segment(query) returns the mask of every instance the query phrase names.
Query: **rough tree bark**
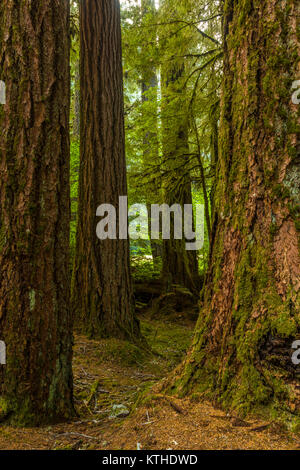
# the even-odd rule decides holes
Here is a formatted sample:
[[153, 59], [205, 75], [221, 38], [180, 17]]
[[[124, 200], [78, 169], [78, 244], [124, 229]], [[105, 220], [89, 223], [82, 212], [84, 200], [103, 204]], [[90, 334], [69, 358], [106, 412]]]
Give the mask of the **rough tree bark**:
[[119, 196], [127, 196], [124, 125], [120, 9], [118, 0], [90, 0], [80, 3], [81, 57], [80, 71], [81, 79], [81, 158], [80, 168], [77, 243], [72, 284], [72, 302], [74, 313], [83, 331], [94, 337], [114, 337], [139, 341], [140, 335], [139, 323], [136, 317], [130, 271], [129, 240], [99, 240], [96, 235], [96, 227], [99, 220], [96, 216], [96, 208], [102, 204], [112, 204], [119, 213]]
[[7, 364], [0, 367], [0, 420], [8, 420], [14, 424], [33, 425], [56, 422], [70, 418], [74, 412], [72, 398], [72, 326], [69, 301], [69, 219], [70, 215], [69, 192], [69, 32], [69, 3], [64, 0], [39, 2], [3, 0], [0, 6], [0, 62], [1, 78], [6, 84], [6, 105], [0, 107], [0, 334], [7, 347]]
[[300, 40], [299, 35], [300, 3], [296, 0], [278, 2], [274, 0], [256, 1], [226, 0], [224, 14], [225, 54], [224, 77], [221, 107], [222, 111], [215, 196], [214, 231], [212, 242], [212, 257], [206, 282], [204, 305], [199, 318], [192, 347], [185, 362], [172, 386], [181, 394], [197, 392], [218, 400], [224, 407], [232, 407], [244, 413], [266, 404], [280, 413], [299, 410], [299, 403], [293, 395], [297, 374], [291, 360], [291, 344], [299, 336], [300, 306], [299, 297], [300, 281], [299, 229], [300, 133], [299, 106], [292, 104], [291, 83], [299, 77]]
[[[184, 68], [181, 64], [178, 66], [166, 67], [163, 71], [163, 80], [162, 93], [163, 97], [162, 116], [163, 142], [164, 155], [163, 156], [163, 168], [166, 173], [164, 187], [164, 202], [170, 206], [174, 204], [179, 204], [183, 210], [185, 204], [192, 204], [192, 196], [190, 175], [188, 161], [189, 148], [188, 139], [188, 111], [186, 107], [185, 97], [182, 91], [182, 79]], [[191, 290], [196, 293], [198, 286], [198, 264], [196, 251], [187, 251], [185, 237], [181, 240], [175, 240], [174, 236], [173, 219], [171, 225], [171, 235], [170, 240], [163, 240], [162, 261], [163, 261], [162, 272], [162, 277], [166, 285], [167, 289], [173, 284], [183, 285]], [[170, 104], [170, 97], [171, 93], [176, 96], [176, 100]], [[181, 109], [180, 114], [178, 117], [178, 109]]]

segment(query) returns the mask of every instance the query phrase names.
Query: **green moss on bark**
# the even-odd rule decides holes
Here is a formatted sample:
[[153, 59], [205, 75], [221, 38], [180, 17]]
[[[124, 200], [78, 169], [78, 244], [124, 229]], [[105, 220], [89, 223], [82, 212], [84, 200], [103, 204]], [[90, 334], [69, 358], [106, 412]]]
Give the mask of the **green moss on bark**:
[[298, 208], [299, 194], [299, 109], [291, 102], [291, 85], [299, 71], [299, 38], [294, 18], [299, 17], [300, 9], [299, 2], [292, 0], [280, 4], [274, 0], [258, 1], [240, 1], [226, 0], [225, 5], [225, 51], [219, 146], [219, 163], [217, 169], [214, 217], [217, 223], [212, 250], [212, 258], [204, 290], [204, 303], [197, 325], [192, 347], [177, 376], [167, 383], [168, 390], [181, 395], [196, 393], [208, 397], [227, 409], [233, 408], [242, 414], [257, 411], [283, 417], [296, 425], [298, 417], [291, 419], [295, 409], [300, 410], [294, 391], [298, 380], [297, 369], [291, 362], [291, 343], [300, 337], [300, 269]]

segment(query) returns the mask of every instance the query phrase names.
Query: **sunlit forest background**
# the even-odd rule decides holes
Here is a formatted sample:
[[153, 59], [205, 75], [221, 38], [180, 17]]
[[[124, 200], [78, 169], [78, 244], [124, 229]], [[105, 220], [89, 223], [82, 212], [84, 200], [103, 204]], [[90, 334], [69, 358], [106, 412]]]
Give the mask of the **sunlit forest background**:
[[[211, 222], [211, 206], [217, 146], [217, 133], [220, 110], [220, 87], [222, 67], [221, 6], [218, 2], [167, 2], [159, 8], [157, 2], [147, 1], [121, 1], [122, 17], [124, 85], [125, 91], [126, 153], [128, 174], [129, 204], [161, 204], [164, 200], [163, 191], [174, 192], [185, 176], [190, 180], [193, 203], [205, 205], [205, 244], [198, 254], [199, 272], [202, 278], [206, 270], [209, 247], [209, 233]], [[72, 73], [71, 90], [72, 94], [71, 117], [71, 198], [72, 205], [71, 246], [72, 254], [75, 249], [76, 218], [80, 148], [79, 140], [80, 124], [79, 41], [79, 14], [77, 2], [72, 2], [72, 46], [71, 61]], [[158, 278], [161, 272], [161, 248], [156, 249], [157, 259], [153, 262], [150, 240], [131, 240], [131, 260], [133, 267], [133, 274], [137, 279]], [[173, 162], [164, 157], [175, 146], [176, 130], [184, 122], [193, 122], [188, 131], [185, 153]], [[180, 76], [163, 91], [162, 73], [180, 67]], [[165, 121], [169, 130], [174, 129], [173, 136], [164, 139]]]

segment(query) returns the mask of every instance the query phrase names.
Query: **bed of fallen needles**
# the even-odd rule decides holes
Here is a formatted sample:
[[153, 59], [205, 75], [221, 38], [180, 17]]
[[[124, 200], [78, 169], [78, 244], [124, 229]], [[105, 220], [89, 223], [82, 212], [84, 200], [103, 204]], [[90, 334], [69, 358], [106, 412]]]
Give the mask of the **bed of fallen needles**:
[[127, 342], [115, 340], [91, 340], [81, 335], [75, 335], [74, 360], [74, 388], [75, 404], [78, 415], [72, 422], [57, 425], [31, 429], [0, 426], [0, 449], [16, 449], [83, 450], [90, 449], [131, 450], [139, 448], [147, 450], [244, 449], [300, 449], [300, 434], [291, 433], [277, 423], [253, 418], [244, 420], [215, 408], [209, 402], [196, 402], [192, 399], [180, 399], [159, 395], [155, 395], [143, 405], [135, 407], [138, 397], [167, 375], [182, 359], [191, 341], [196, 316], [193, 310], [188, 315], [182, 306], [171, 314], [165, 305], [163, 316], [159, 317], [156, 309], [146, 310], [140, 301], [142, 331], [155, 354], [141, 352], [137, 347]]

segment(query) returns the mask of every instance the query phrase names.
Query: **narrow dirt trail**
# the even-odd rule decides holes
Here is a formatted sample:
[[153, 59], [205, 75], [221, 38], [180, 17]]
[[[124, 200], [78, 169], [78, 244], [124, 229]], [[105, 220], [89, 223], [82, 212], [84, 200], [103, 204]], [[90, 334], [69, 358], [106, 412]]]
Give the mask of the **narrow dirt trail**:
[[277, 424], [253, 419], [240, 420], [217, 409], [208, 403], [197, 403], [187, 399], [182, 400], [158, 396], [132, 412], [137, 397], [160, 380], [180, 362], [191, 340], [194, 325], [192, 321], [185, 321], [181, 315], [174, 321], [151, 320], [145, 316], [142, 320], [142, 329], [149, 343], [158, 355], [141, 354], [136, 347], [126, 342], [113, 340], [99, 341], [89, 340], [83, 336], [76, 336], [74, 351], [74, 384], [75, 400], [78, 416], [73, 422], [34, 429], [16, 429], [4, 425], [0, 426], [0, 449], [50, 449], [54, 450], [89, 449], [136, 450], [138, 442], [141, 449], [152, 450], [171, 449], [175, 450], [214, 449], [300, 449], [300, 436], [286, 431]]

